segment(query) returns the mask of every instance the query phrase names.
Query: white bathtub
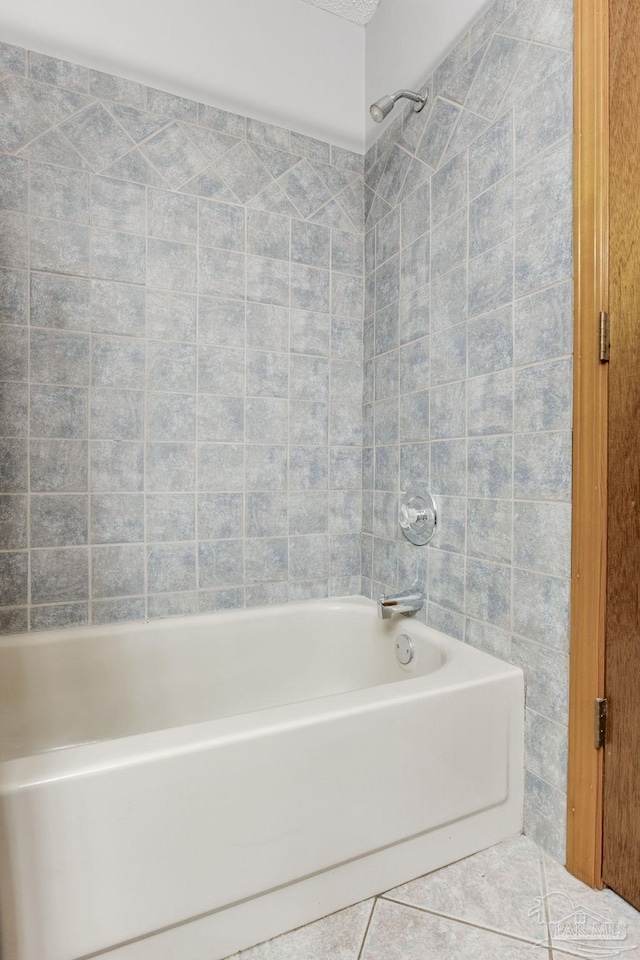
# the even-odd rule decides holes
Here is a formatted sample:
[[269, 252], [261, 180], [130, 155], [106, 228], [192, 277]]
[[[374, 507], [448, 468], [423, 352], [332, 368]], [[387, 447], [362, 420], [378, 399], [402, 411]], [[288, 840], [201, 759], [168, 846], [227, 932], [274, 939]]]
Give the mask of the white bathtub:
[[[0, 643], [0, 918], [4, 960], [74, 960], [108, 950], [111, 960], [216, 960], [505, 839], [521, 830], [523, 762], [523, 679], [520, 671], [404, 617], [380, 621], [370, 600], [353, 598], [131, 626], [96, 627], [9, 638]], [[403, 632], [411, 635], [417, 656], [405, 669], [395, 660], [394, 639]]]

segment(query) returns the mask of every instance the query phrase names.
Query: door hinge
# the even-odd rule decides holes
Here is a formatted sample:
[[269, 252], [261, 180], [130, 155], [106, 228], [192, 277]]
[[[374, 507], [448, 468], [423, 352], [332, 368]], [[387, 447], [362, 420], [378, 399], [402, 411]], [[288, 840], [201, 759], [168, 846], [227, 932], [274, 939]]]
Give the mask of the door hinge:
[[610, 320], [608, 312], [601, 311], [599, 321], [599, 359], [601, 363], [608, 363], [610, 360]]
[[608, 709], [608, 702], [606, 698], [596, 698], [595, 703], [595, 749], [602, 749], [605, 745], [607, 719]]

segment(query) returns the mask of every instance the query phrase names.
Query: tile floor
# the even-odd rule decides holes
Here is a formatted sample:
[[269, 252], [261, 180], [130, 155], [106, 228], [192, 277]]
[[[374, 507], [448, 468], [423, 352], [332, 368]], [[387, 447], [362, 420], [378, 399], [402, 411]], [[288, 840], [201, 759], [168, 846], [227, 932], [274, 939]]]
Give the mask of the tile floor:
[[235, 955], [231, 960], [571, 960], [576, 957], [597, 960], [619, 957], [640, 960], [640, 914], [610, 891], [594, 891], [583, 885], [538, 849], [532, 841], [520, 836], [311, 924]]

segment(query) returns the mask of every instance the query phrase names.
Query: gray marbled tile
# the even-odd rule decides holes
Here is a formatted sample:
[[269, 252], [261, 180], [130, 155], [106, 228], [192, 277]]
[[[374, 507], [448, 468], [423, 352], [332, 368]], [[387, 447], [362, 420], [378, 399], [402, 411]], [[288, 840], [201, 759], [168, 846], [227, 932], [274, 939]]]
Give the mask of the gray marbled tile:
[[470, 52], [472, 54], [484, 44], [504, 20], [512, 13], [516, 6], [516, 0], [496, 0], [496, 2], [492, 3], [472, 25], [470, 35]]
[[2, 347], [0, 354], [0, 380], [8, 380], [21, 381], [27, 379], [28, 361], [28, 342], [26, 329], [17, 326], [1, 325], [0, 330], [0, 340]]
[[573, 305], [572, 286], [570, 282], [566, 282], [516, 302], [514, 322], [515, 336], [515, 360], [517, 364], [533, 363], [570, 353], [572, 349]]
[[30, 338], [30, 371], [32, 381], [54, 384], [67, 384], [84, 385], [88, 383], [90, 363], [89, 335], [45, 330], [32, 330]]
[[504, 498], [510, 498], [512, 494], [512, 437], [489, 437], [470, 440], [468, 446], [468, 495], [473, 497]]
[[362, 404], [333, 403], [331, 407], [330, 420], [330, 432], [332, 445], [351, 446], [358, 446], [362, 444]]
[[468, 558], [466, 566], [465, 612], [472, 617], [508, 629], [510, 625], [511, 593], [511, 567]]
[[[148, 389], [161, 389], [185, 393], [195, 393], [198, 371], [196, 346], [192, 344], [157, 341], [148, 341], [147, 348], [146, 381]], [[210, 348], [202, 347], [200, 351], [204, 352]], [[204, 389], [201, 384], [199, 389]]]
[[568, 358], [515, 371], [515, 430], [521, 432], [570, 429], [572, 421], [572, 360]]
[[[196, 198], [167, 191], [148, 188], [147, 193], [147, 211], [149, 236], [181, 243], [196, 243], [198, 236], [198, 202]], [[201, 211], [207, 202], [201, 201]], [[201, 242], [206, 243], [203, 238]]]
[[361, 279], [347, 275], [333, 273], [331, 279], [331, 311], [332, 315], [358, 319], [363, 319], [363, 284]]
[[448, 273], [435, 278], [431, 285], [431, 329], [435, 332], [459, 323], [467, 319], [467, 264], [465, 263]]
[[[90, 273], [90, 229], [85, 226], [67, 222], [32, 218], [31, 223], [30, 255], [32, 269], [85, 276]], [[21, 248], [19, 237], [14, 237], [12, 243], [16, 243], [14, 258], [8, 265], [22, 265], [14, 261]], [[5, 223], [9, 217], [18, 215], [4, 214]], [[11, 227], [10, 221], [6, 226]]]
[[420, 484], [428, 486], [429, 482], [429, 445], [425, 443], [412, 443], [400, 445], [400, 488], [404, 490], [409, 486]]
[[[29, 248], [28, 239], [28, 218], [22, 214], [6, 210], [3, 214], [3, 231], [0, 237], [0, 264], [6, 267], [22, 268], [28, 265]], [[37, 257], [41, 258], [42, 262], [51, 262], [56, 264], [61, 262], [61, 257], [57, 259], [53, 253], [48, 247], [50, 234], [55, 234], [59, 229], [58, 224], [52, 223], [51, 227], [47, 227], [48, 221], [34, 221], [36, 233], [36, 239], [31, 248], [36, 254], [36, 267], [38, 262]], [[62, 250], [62, 256], [66, 253], [71, 257], [77, 255], [75, 250], [71, 252]], [[73, 228], [67, 228], [67, 232], [62, 228], [61, 233], [73, 232]]]
[[90, 539], [92, 543], [114, 543], [139, 542], [144, 539], [144, 497], [140, 494], [96, 494], [91, 497], [91, 510]]
[[374, 362], [375, 378], [375, 399], [380, 400], [397, 395], [399, 388], [399, 351], [395, 350], [375, 358]]
[[515, 569], [514, 574], [514, 596], [513, 627], [515, 632], [553, 647], [559, 650], [568, 651], [569, 641], [570, 597], [570, 580], [558, 578]]
[[[292, 310], [290, 316], [290, 349], [292, 354], [305, 354], [321, 356], [328, 356], [330, 349], [330, 323], [328, 315], [307, 311]], [[293, 382], [293, 365], [292, 367], [292, 384]]]
[[29, 611], [26, 606], [21, 608], [16, 607], [7, 609], [0, 609], [0, 634], [4, 635], [16, 633], [25, 633], [29, 628]]
[[288, 511], [288, 502], [286, 494], [280, 493], [247, 493], [246, 498], [245, 527], [245, 537], [276, 537], [287, 536], [289, 532]]
[[[399, 439], [399, 398], [391, 397], [385, 400], [376, 402], [373, 406], [373, 432], [376, 444], [390, 444], [397, 443]], [[370, 416], [369, 411], [372, 406], [368, 404], [365, 408], [366, 416]], [[370, 436], [368, 441], [373, 444], [374, 438]]]
[[558, 503], [539, 503], [517, 502], [514, 506], [514, 565], [559, 577], [570, 577], [571, 509], [570, 504]]
[[92, 299], [91, 304], [91, 327], [94, 332], [128, 336], [141, 337], [145, 335], [145, 288], [129, 284], [95, 280], [91, 284]]
[[[396, 444], [387, 446], [377, 446], [374, 452], [374, 486], [376, 490], [396, 491], [399, 486], [399, 448]], [[332, 474], [331, 479], [331, 487], [344, 486], [356, 486], [356, 470], [361, 473], [361, 457], [359, 462], [356, 454], [347, 459], [343, 450], [330, 450]], [[334, 476], [338, 470], [345, 475], [344, 479], [340, 476]]]
[[[438, 223], [452, 215], [458, 208], [467, 204], [468, 200], [468, 159], [466, 152], [459, 154], [438, 170], [431, 179], [432, 207], [432, 219], [434, 224]], [[415, 202], [413, 196], [403, 202], [403, 213], [408, 204], [412, 209]], [[419, 192], [428, 192], [428, 187], [422, 187]], [[403, 221], [403, 241], [404, 239], [404, 219]]]
[[566, 790], [567, 776], [568, 734], [567, 727], [563, 724], [556, 723], [527, 708], [525, 715], [525, 759], [526, 769], [560, 791]]
[[500, 181], [472, 201], [469, 208], [470, 229], [470, 240], [469, 251], [470, 257], [476, 257], [512, 236], [514, 231], [514, 179], [510, 176]]
[[222, 110], [203, 103], [198, 103], [198, 123], [222, 132], [231, 136], [244, 138], [245, 134], [245, 118], [237, 114]]
[[[362, 508], [362, 494], [361, 490], [353, 491], [342, 491], [331, 491], [329, 501], [329, 522], [332, 535], [342, 535], [353, 534], [353, 516], [359, 516]], [[319, 494], [320, 498], [324, 498], [324, 494]]]
[[328, 441], [328, 405], [324, 403], [291, 401], [289, 408], [289, 443], [297, 445], [326, 445]]
[[[147, 438], [152, 441], [182, 441], [195, 439], [196, 427], [196, 399], [194, 395], [182, 394], [148, 393], [146, 401]], [[204, 405], [206, 399], [202, 398], [200, 411], [203, 415], [203, 420], [198, 422], [201, 427], [208, 414], [211, 415], [211, 408]], [[202, 439], [226, 439], [223, 437], [202, 437]]]
[[508, 112], [493, 124], [469, 146], [469, 192], [472, 199], [512, 172], [513, 166], [513, 120], [512, 113]]
[[507, 661], [511, 661], [511, 638], [509, 633], [492, 624], [470, 619], [466, 619], [464, 641], [473, 647], [498, 658]]
[[488, 121], [481, 117], [475, 114], [463, 109], [451, 137], [443, 158], [445, 162], [452, 158], [467, 147], [488, 127]]
[[[31, 440], [29, 460], [31, 492], [52, 493], [81, 492], [88, 490], [88, 446], [85, 441], [67, 440], [42, 440]], [[15, 488], [16, 480], [11, 480], [10, 473], [17, 471], [18, 465], [14, 460], [10, 448], [6, 453], [5, 465], [9, 474], [2, 488], [10, 490]], [[27, 455], [25, 446], [22, 463], [25, 470], [19, 470], [19, 475], [26, 474]]]
[[32, 386], [30, 393], [30, 429], [32, 437], [50, 437], [74, 439], [84, 438], [87, 434], [87, 390], [82, 388], [50, 386]]
[[[286, 306], [289, 304], [289, 263], [261, 257], [247, 256], [247, 299], [255, 301]], [[316, 308], [310, 293], [303, 302], [295, 302], [296, 306]], [[294, 281], [292, 270], [292, 289]], [[304, 270], [309, 269], [304, 267], [297, 270]], [[292, 293], [292, 305], [294, 300]]]
[[[470, 499], [467, 503], [467, 554], [472, 557], [504, 564], [510, 563], [512, 555], [512, 528], [513, 510], [510, 501], [502, 500]], [[520, 599], [516, 594], [516, 610]]]
[[25, 324], [27, 320], [27, 276], [26, 272], [0, 268], [0, 321], [12, 324]]
[[370, 512], [368, 527], [376, 536], [391, 540], [397, 539], [398, 527], [398, 511], [397, 494], [382, 490], [375, 490], [371, 496], [372, 508]]
[[236, 251], [245, 251], [245, 213], [243, 208], [236, 205], [200, 200], [199, 207], [198, 225], [199, 233], [199, 241], [202, 245]]
[[399, 437], [401, 442], [429, 440], [429, 390], [424, 390], [418, 392], [401, 396], [399, 410]]
[[397, 202], [411, 163], [411, 156], [398, 146], [394, 145], [389, 152], [387, 161], [376, 185], [376, 190], [379, 196], [392, 206]]
[[146, 193], [144, 185], [103, 177], [95, 177], [91, 177], [91, 222], [95, 226], [133, 233], [142, 234], [146, 232]]
[[[359, 490], [362, 485], [362, 452], [348, 447], [332, 447], [329, 453], [329, 485], [332, 490]], [[393, 475], [397, 487], [398, 473], [398, 447], [379, 447], [378, 452], [394, 451], [387, 459], [387, 473]]]
[[502, 102], [506, 90], [514, 76], [527, 50], [527, 43], [511, 37], [496, 35], [489, 41], [485, 55], [475, 77], [465, 104], [466, 108], [492, 120], [496, 115]]
[[133, 142], [111, 115], [100, 103], [94, 103], [62, 124], [60, 130], [82, 156], [96, 172], [100, 172], [121, 157], [131, 149]]
[[320, 490], [327, 488], [328, 476], [327, 453], [325, 447], [307, 446], [290, 446], [289, 451], [289, 488], [293, 490]]
[[196, 247], [192, 245], [162, 240], [148, 239], [147, 244], [147, 281], [152, 286], [187, 293], [196, 293], [197, 283]]
[[[330, 260], [330, 232], [328, 228], [318, 224], [307, 223], [293, 218], [291, 222], [291, 258], [293, 262], [328, 269]], [[341, 257], [344, 265], [349, 266], [353, 264], [354, 255], [346, 241], [342, 241], [341, 247], [337, 246], [334, 238], [333, 247], [336, 257]], [[283, 235], [280, 243], [281, 255], [286, 256], [285, 249], [284, 230], [282, 230]], [[342, 233], [341, 237], [349, 237], [352, 241], [351, 235]]]
[[147, 108], [152, 112], [179, 120], [197, 122], [198, 116], [198, 104], [194, 101], [160, 90], [148, 87], [147, 92]]
[[435, 169], [439, 166], [439, 161], [446, 146], [461, 109], [457, 106], [437, 97], [434, 104], [424, 129], [423, 135], [415, 151], [418, 158]]
[[140, 148], [145, 157], [160, 174], [173, 190], [185, 184], [205, 168], [208, 162], [206, 156], [187, 135], [178, 123], [174, 123], [163, 129], [143, 144]]
[[465, 577], [465, 559], [461, 555], [440, 550], [430, 550], [429, 555], [429, 601], [451, 610], [462, 612], [464, 601]]
[[396, 584], [397, 580], [397, 562], [398, 546], [397, 542], [374, 538], [373, 543], [373, 561], [372, 570], [374, 579], [379, 583], [383, 585], [388, 584]]
[[449, 496], [465, 496], [467, 489], [467, 440], [455, 439], [432, 442], [430, 451], [431, 459], [430, 467], [431, 485], [431, 492], [436, 495]]
[[119, 101], [130, 104], [136, 107], [144, 108], [146, 103], [146, 89], [142, 84], [106, 73], [94, 70], [89, 70], [89, 89], [93, 95], [102, 99], [107, 99]]
[[255, 303], [248, 303], [246, 310], [246, 337], [247, 347], [260, 350], [279, 351], [287, 351], [289, 347], [289, 309], [278, 305]]
[[217, 163], [217, 171], [242, 203], [246, 203], [272, 182], [271, 175], [248, 144], [241, 142], [225, 153]]
[[568, 716], [568, 656], [564, 653], [520, 637], [512, 637], [512, 662], [521, 667], [525, 674], [526, 702], [527, 707], [557, 722], [566, 724]]
[[286, 446], [253, 444], [247, 447], [245, 474], [246, 490], [268, 491], [273, 490], [285, 490], [287, 486], [288, 452]]
[[31, 551], [31, 603], [40, 603], [87, 599], [89, 587], [89, 552], [87, 547], [42, 549]]
[[468, 353], [469, 373], [471, 377], [494, 372], [511, 366], [513, 362], [513, 310], [510, 305], [487, 315], [472, 319], [468, 325]]
[[428, 335], [430, 328], [430, 288], [428, 284], [413, 291], [401, 299], [397, 305], [392, 305], [387, 310], [398, 309], [398, 336], [401, 344], [407, 343], [412, 340]]
[[[247, 210], [247, 252], [258, 256], [285, 260], [289, 259], [291, 227], [289, 219], [275, 214], [257, 210]], [[243, 231], [242, 242], [244, 242], [244, 229]]]
[[289, 541], [289, 575], [292, 580], [314, 580], [329, 576], [329, 540], [327, 536], [303, 536], [301, 537], [291, 537]]
[[504, 370], [497, 373], [470, 380], [468, 386], [468, 431], [470, 436], [499, 434], [513, 432], [513, 371]]
[[397, 301], [382, 309], [377, 311], [375, 315], [375, 339], [373, 353], [376, 355], [385, 353], [398, 347], [399, 339], [399, 316], [400, 306]]
[[145, 619], [145, 597], [129, 597], [122, 599], [94, 600], [91, 605], [91, 623], [106, 623], [127, 622]]
[[3, 73], [12, 73], [23, 77], [26, 71], [27, 55], [27, 51], [20, 47], [5, 43], [0, 41], [0, 67]]
[[468, 216], [465, 207], [434, 227], [431, 234], [431, 271], [433, 279], [448, 272], [467, 258], [467, 236]]
[[[374, 229], [375, 235], [375, 267], [379, 266], [391, 257], [396, 255], [399, 251], [401, 246], [400, 234], [401, 228], [401, 207], [396, 207], [379, 220]], [[415, 237], [410, 236], [410, 228], [407, 224], [408, 235], [405, 242], [408, 243], [428, 230], [428, 220], [427, 226], [419, 230]]]
[[514, 264], [513, 242], [508, 240], [469, 261], [468, 317], [472, 317], [490, 312], [510, 302], [513, 298]]
[[330, 536], [330, 554], [329, 559], [331, 576], [335, 578], [339, 577], [360, 576], [361, 566], [361, 560], [360, 539], [358, 535], [350, 534], [350, 535]]
[[114, 597], [140, 594], [144, 592], [144, 548], [142, 544], [133, 545], [113, 545], [93, 547], [91, 553], [91, 584], [92, 598]]
[[516, 150], [518, 167], [553, 143], [571, 132], [572, 116], [572, 64], [568, 62], [541, 83], [517, 104], [516, 113]]
[[[306, 491], [302, 493], [290, 493], [288, 497], [289, 535], [300, 535], [322, 533], [326, 532], [329, 523], [327, 494], [323, 492], [312, 492]], [[332, 497], [337, 497], [355, 495], [355, 494], [339, 492], [332, 492]], [[332, 522], [332, 529], [338, 529], [334, 522]]]
[[91, 392], [89, 411], [89, 429], [91, 439], [124, 440], [142, 440], [144, 431], [144, 395], [142, 391], [94, 387]]
[[[196, 544], [156, 544], [147, 548], [147, 581], [149, 593], [166, 593], [174, 591], [191, 590], [195, 589], [197, 585], [196, 574]], [[201, 581], [203, 578], [203, 570], [201, 566]], [[199, 544], [200, 548], [207, 545]]]
[[[201, 343], [233, 347], [243, 347], [245, 343], [245, 304], [234, 300], [211, 298], [200, 296], [198, 300], [198, 335]], [[248, 304], [247, 316], [253, 307]]]
[[[285, 151], [289, 151], [289, 131], [283, 128], [247, 117], [246, 126], [246, 136], [248, 140], [263, 144]], [[296, 141], [297, 145], [300, 146], [300, 141]], [[306, 140], [311, 138], [303, 138]]]
[[0, 553], [0, 606], [16, 605], [27, 602], [28, 594], [28, 553], [23, 552]]
[[400, 293], [400, 263], [399, 256], [396, 255], [388, 260], [375, 271], [375, 297], [376, 311], [398, 300]]
[[515, 183], [516, 230], [522, 230], [528, 228], [571, 205], [573, 188], [572, 141], [566, 138], [518, 170]]
[[198, 591], [197, 597], [198, 613], [207, 613], [242, 608], [245, 604], [245, 590], [242, 586], [233, 588], [210, 590], [204, 590]]
[[[361, 237], [335, 228], [331, 233], [331, 266], [334, 271], [342, 272], [358, 276], [364, 276], [364, 253]], [[296, 220], [292, 224], [292, 259], [297, 259], [294, 255], [294, 238], [296, 226]], [[324, 266], [319, 263], [313, 265]]]
[[29, 389], [27, 384], [6, 382], [0, 384], [0, 436], [9, 437], [15, 437], [26, 436], [28, 431], [29, 397]]
[[430, 338], [430, 347], [431, 361], [430, 366], [432, 387], [446, 382], [465, 378], [467, 374], [467, 324], [463, 323], [433, 332]]
[[401, 251], [401, 292], [403, 296], [415, 289], [428, 283], [430, 279], [430, 234], [424, 234]]
[[132, 149], [117, 161], [111, 164], [103, 171], [105, 175], [150, 186], [163, 187], [167, 186], [165, 181], [145, 158], [138, 149]]
[[332, 357], [336, 359], [352, 360], [361, 362], [363, 355], [363, 331], [361, 322], [333, 317], [331, 323], [331, 349]]
[[30, 51], [28, 51], [28, 76], [34, 79], [55, 86], [64, 87], [81, 92], [88, 92], [88, 69], [73, 63]]
[[563, 212], [517, 235], [515, 257], [515, 288], [517, 297], [522, 297], [539, 289], [570, 277], [572, 269], [572, 210], [568, 209]]
[[429, 545], [429, 549], [442, 550], [457, 553], [465, 553], [466, 527], [466, 500], [462, 497], [455, 497], [439, 496], [436, 501], [437, 517], [437, 524], [434, 536]]
[[104, 440], [97, 440], [90, 443], [89, 458], [91, 474], [90, 488], [92, 492], [138, 492], [143, 489], [144, 471], [144, 456], [142, 443]]
[[89, 603], [57, 603], [30, 607], [30, 630], [35, 631], [61, 629], [66, 627], [83, 625], [89, 623]]
[[39, 109], [34, 102], [28, 95], [22, 82], [15, 77], [6, 77], [0, 81], [0, 108], [1, 112], [0, 129], [0, 142], [5, 151], [12, 153], [30, 142], [50, 126], [50, 122]]
[[30, 546], [35, 547], [54, 547], [82, 545], [88, 542], [88, 500], [86, 496], [76, 495], [56, 495], [52, 496], [32, 496], [30, 506]]
[[316, 311], [322, 313], [328, 313], [330, 309], [330, 271], [321, 270], [304, 265], [291, 263], [290, 280], [291, 306], [296, 309]]
[[46, 164], [32, 163], [29, 180], [29, 212], [36, 217], [67, 220], [82, 223], [89, 223], [89, 178], [88, 174]]
[[246, 351], [246, 391], [248, 396], [276, 397], [287, 398], [289, 394], [289, 375], [288, 368], [289, 358], [284, 354], [253, 351]]
[[[257, 443], [278, 444], [287, 442], [288, 412], [288, 405], [284, 399], [276, 398], [247, 398], [245, 405], [245, 440], [249, 443]], [[235, 435], [230, 438], [236, 441], [239, 436]]]
[[288, 540], [284, 538], [260, 538], [247, 543], [247, 549], [245, 570], [246, 582], [265, 582], [286, 580], [288, 576]]
[[430, 389], [430, 439], [442, 439], [467, 436], [467, 383], [463, 381], [458, 381]]
[[90, 311], [91, 285], [89, 281], [60, 276], [32, 273], [30, 280], [30, 321], [32, 325], [52, 328], [86, 330], [90, 329]]
[[362, 380], [362, 364], [354, 361], [332, 360], [330, 366], [331, 381], [330, 386], [330, 400], [341, 402], [361, 402], [362, 398], [361, 388]]
[[149, 619], [160, 618], [179, 617], [193, 615], [198, 612], [198, 598], [196, 592], [182, 592], [184, 593], [167, 594], [156, 596], [149, 596], [147, 601], [148, 611], [148, 615]]
[[515, 498], [538, 499], [569, 500], [571, 495], [572, 459], [571, 433], [567, 431], [559, 433], [538, 433], [517, 435], [514, 439], [514, 494]]
[[457, 639], [462, 640], [464, 632], [464, 620], [463, 616], [450, 610], [445, 609], [434, 603], [429, 603], [427, 607], [426, 619], [429, 626]]
[[144, 283], [146, 276], [146, 245], [144, 237], [100, 228], [91, 228], [91, 247], [92, 267], [93, 275], [101, 279], [133, 283]]
[[27, 497], [12, 495], [0, 495], [0, 550], [21, 550], [27, 547], [28, 524], [27, 517]]
[[[146, 444], [146, 472], [147, 490], [155, 492], [166, 492], [187, 491], [195, 489], [196, 479], [196, 456], [195, 443], [183, 443], [159, 442]], [[141, 485], [134, 489], [142, 489]]]
[[245, 255], [218, 249], [198, 247], [199, 262], [198, 293], [227, 298], [244, 299], [245, 289]]
[[1, 489], [5, 492], [26, 492], [28, 488], [27, 464], [28, 460], [27, 449], [27, 441], [19, 439], [2, 439], [0, 443], [0, 479]]
[[241, 493], [199, 493], [198, 498], [197, 514], [198, 536], [200, 540], [210, 540], [233, 539], [241, 536], [243, 529], [243, 497]]
[[198, 447], [198, 490], [203, 491], [225, 491], [242, 490], [244, 486], [244, 449], [242, 444], [206, 444], [200, 443]]

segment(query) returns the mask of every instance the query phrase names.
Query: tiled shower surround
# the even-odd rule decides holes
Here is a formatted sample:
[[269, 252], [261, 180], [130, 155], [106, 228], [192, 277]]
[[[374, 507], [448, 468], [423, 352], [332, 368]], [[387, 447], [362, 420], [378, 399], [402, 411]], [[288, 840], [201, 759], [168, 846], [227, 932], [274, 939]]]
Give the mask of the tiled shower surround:
[[[526, 742], [526, 831], [559, 860], [564, 860], [566, 787], [571, 458], [572, 330], [572, 3], [568, 0], [499, 0], [488, 9], [429, 79], [430, 107], [417, 115], [407, 111], [367, 155], [363, 528], [363, 592], [375, 596], [382, 587], [426, 586], [428, 623], [524, 669], [527, 683]], [[428, 549], [415, 549], [398, 534], [398, 492], [415, 483], [430, 488], [440, 510], [436, 536]]]
[[[364, 158], [320, 141], [62, 61], [0, 44], [0, 477], [0, 626], [3, 633], [152, 617], [419, 585], [429, 597], [425, 615], [433, 626], [524, 667], [527, 681], [527, 830], [553, 857], [564, 858], [570, 526], [572, 0], [495, 0], [429, 79], [430, 100], [422, 114], [404, 113]], [[416, 548], [401, 538], [397, 523], [398, 492], [410, 483], [430, 487], [440, 508], [437, 536], [429, 548]]]
[[1, 320], [0, 519], [3, 632], [211, 611], [218, 609], [360, 592], [363, 209], [363, 157], [307, 137], [72, 64], [4, 45], [0, 50], [3, 78], [0, 83]]

